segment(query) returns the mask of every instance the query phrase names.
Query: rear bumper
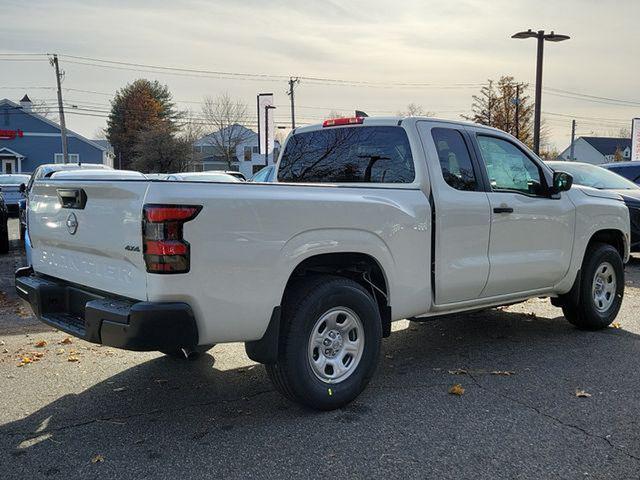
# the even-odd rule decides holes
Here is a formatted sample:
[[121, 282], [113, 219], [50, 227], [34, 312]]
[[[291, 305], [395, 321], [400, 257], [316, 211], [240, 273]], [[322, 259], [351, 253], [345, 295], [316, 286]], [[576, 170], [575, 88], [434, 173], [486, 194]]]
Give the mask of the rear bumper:
[[191, 307], [185, 303], [144, 302], [111, 298], [107, 296], [86, 290], [58, 279], [45, 278], [33, 273], [31, 267], [16, 270], [15, 282], [17, 294], [29, 303], [35, 314], [42, 322], [72, 335], [90, 342], [128, 350], [143, 351], [165, 350], [198, 345], [198, 334], [197, 325]]

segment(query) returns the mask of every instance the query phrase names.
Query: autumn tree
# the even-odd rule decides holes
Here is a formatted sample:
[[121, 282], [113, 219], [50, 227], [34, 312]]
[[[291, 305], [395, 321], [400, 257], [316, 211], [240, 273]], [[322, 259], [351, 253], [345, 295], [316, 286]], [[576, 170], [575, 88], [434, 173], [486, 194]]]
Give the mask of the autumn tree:
[[211, 132], [203, 139], [206, 144], [213, 147], [214, 155], [227, 163], [227, 168], [232, 169], [233, 163], [237, 161], [237, 148], [251, 138], [252, 132], [245, 126], [248, 119], [247, 106], [239, 100], [234, 99], [227, 93], [223, 93], [215, 98], [205, 97], [202, 109], [202, 116], [207, 129]]
[[136, 154], [136, 147], [141, 139], [139, 137], [142, 132], [163, 132], [174, 135], [178, 128], [177, 124], [180, 114], [176, 109], [167, 86], [161, 84], [157, 81], [151, 81], [144, 79], [139, 79], [117, 91], [111, 103], [111, 110], [107, 123], [106, 135], [108, 140], [113, 147], [120, 168], [130, 168]]
[[480, 92], [472, 97], [472, 114], [461, 116], [465, 119], [481, 124], [497, 128], [513, 135], [527, 145], [533, 145], [533, 120], [534, 106], [527, 92], [529, 85], [525, 83], [516, 82], [512, 76], [502, 76], [497, 82], [490, 80], [481, 88]]

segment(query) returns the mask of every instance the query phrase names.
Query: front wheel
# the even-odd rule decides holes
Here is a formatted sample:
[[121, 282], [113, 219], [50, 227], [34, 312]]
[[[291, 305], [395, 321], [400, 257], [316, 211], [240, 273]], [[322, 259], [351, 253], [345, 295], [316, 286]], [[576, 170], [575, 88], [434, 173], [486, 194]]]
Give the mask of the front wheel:
[[609, 326], [615, 319], [621, 306], [624, 292], [624, 269], [622, 259], [619, 253], [612, 245], [597, 243], [587, 249], [582, 267], [579, 292], [573, 300], [568, 298], [563, 301], [562, 307], [565, 318], [576, 327], [587, 330], [597, 330]]
[[277, 363], [266, 366], [267, 372], [277, 390], [290, 399], [309, 407], [320, 410], [329, 410], [341, 407], [355, 399], [364, 389], [375, 372], [379, 356], [382, 333], [380, 314], [375, 300], [359, 283], [346, 278], [323, 275], [304, 280], [293, 286], [285, 296], [281, 329], [281, 340]]

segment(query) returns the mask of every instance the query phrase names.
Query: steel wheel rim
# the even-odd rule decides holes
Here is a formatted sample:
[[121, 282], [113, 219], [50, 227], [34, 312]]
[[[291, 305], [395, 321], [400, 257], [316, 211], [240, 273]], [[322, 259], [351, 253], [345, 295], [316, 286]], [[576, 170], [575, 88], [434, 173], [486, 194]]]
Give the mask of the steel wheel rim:
[[312, 371], [317, 378], [326, 383], [337, 383], [346, 379], [354, 373], [361, 360], [365, 342], [363, 325], [358, 315], [348, 307], [335, 307], [320, 316], [310, 333], [308, 347], [308, 360]]
[[613, 304], [615, 299], [617, 287], [617, 280], [615, 271], [611, 263], [607, 262], [603, 262], [597, 267], [592, 284], [592, 296], [595, 308], [600, 312], [606, 312]]

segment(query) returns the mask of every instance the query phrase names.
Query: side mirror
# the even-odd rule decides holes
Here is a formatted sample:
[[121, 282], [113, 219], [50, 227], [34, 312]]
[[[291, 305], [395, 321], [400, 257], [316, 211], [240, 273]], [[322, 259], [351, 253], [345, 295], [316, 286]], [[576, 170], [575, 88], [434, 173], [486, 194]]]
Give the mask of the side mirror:
[[551, 189], [551, 194], [556, 194], [564, 191], [568, 191], [571, 187], [573, 183], [573, 177], [568, 173], [560, 171], [555, 171], [553, 175], [553, 185]]
[[24, 193], [26, 190], [26, 185], [25, 183], [21, 183], [19, 187], [19, 189], [20, 193]]

